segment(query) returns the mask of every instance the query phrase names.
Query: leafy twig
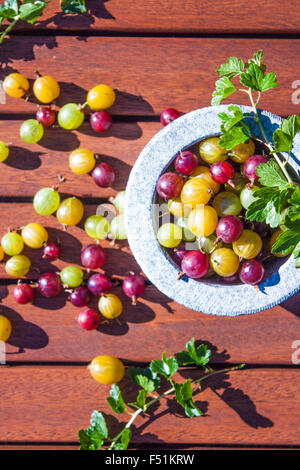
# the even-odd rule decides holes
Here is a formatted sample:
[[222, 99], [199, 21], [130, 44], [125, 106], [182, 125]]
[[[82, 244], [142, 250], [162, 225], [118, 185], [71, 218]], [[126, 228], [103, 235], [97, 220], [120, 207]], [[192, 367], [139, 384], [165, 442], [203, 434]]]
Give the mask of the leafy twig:
[[[17, 0], [5, 0], [4, 4], [0, 6], [0, 26], [4, 20], [12, 21], [1, 34], [0, 37], [0, 45], [19, 20], [22, 20], [32, 24], [36, 22], [42, 14], [45, 8], [52, 0], [47, 1], [43, 0], [23, 0], [21, 3]], [[61, 10], [65, 13], [69, 13], [73, 14], [80, 13], [84, 13], [87, 11], [85, 3], [85, 0], [61, 0]]]
[[[204, 380], [210, 377], [218, 374], [230, 372], [244, 367], [244, 364], [226, 369], [218, 370], [214, 370], [207, 366], [212, 352], [203, 344], [197, 347], [193, 338], [186, 345], [186, 350], [181, 351], [173, 357], [167, 357], [165, 352], [162, 356], [162, 359], [152, 361], [149, 366], [144, 369], [133, 367], [129, 368], [129, 375], [134, 384], [139, 385], [141, 388], [137, 396], [136, 402], [126, 404], [137, 409], [131, 416], [124, 428], [113, 438], [109, 440], [107, 426], [103, 414], [97, 411], [92, 412], [91, 426], [85, 430], [79, 430], [79, 438], [82, 450], [93, 450], [100, 449], [106, 441], [110, 441], [109, 450], [126, 450], [130, 442], [131, 436], [131, 427], [137, 417], [142, 413], [146, 413], [151, 406], [168, 396], [174, 394], [174, 398], [185, 411], [186, 416], [190, 418], [200, 416], [203, 414], [193, 401], [193, 395], [194, 391], [193, 386], [198, 385]], [[193, 380], [188, 379], [183, 383], [176, 383], [173, 378], [179, 367], [185, 365], [195, 365], [205, 370], [205, 375]], [[107, 400], [113, 410], [117, 413], [125, 412], [126, 408], [125, 403], [118, 385], [113, 385], [110, 394]], [[164, 392], [153, 397], [153, 391], [159, 391], [161, 377], [165, 378], [171, 384], [171, 388]], [[148, 396], [152, 396], [152, 400], [147, 401]]]
[[[300, 256], [300, 207], [299, 184], [294, 182], [287, 169], [287, 164], [290, 158], [294, 139], [300, 128], [300, 117], [295, 115], [282, 120], [281, 127], [273, 132], [273, 145], [269, 141], [258, 112], [257, 107], [263, 92], [278, 86], [276, 73], [266, 73], [266, 67], [263, 61], [263, 51], [258, 51], [246, 63], [235, 57], [230, 57], [226, 63], [221, 65], [217, 70], [220, 78], [216, 83], [216, 88], [213, 94], [212, 101], [213, 105], [219, 104], [228, 96], [237, 90], [231, 80], [238, 77], [241, 84], [246, 88], [237, 88], [248, 95], [254, 112], [254, 116], [245, 116], [239, 106], [230, 105], [227, 112], [217, 114], [222, 121], [221, 128], [222, 135], [219, 142], [220, 146], [234, 153], [234, 147], [248, 140], [252, 136], [246, 121], [247, 119], [254, 118], [260, 129], [262, 136], [273, 158], [257, 167], [256, 172], [259, 177], [259, 182], [263, 187], [254, 192], [255, 200], [247, 209], [246, 216], [251, 221], [267, 222], [273, 228], [280, 226], [282, 231], [272, 249], [273, 253], [289, 254], [293, 252], [295, 258]], [[282, 161], [278, 153], [283, 152], [288, 153], [288, 158]], [[256, 102], [252, 93], [257, 93]], [[300, 265], [297, 261], [296, 266]]]

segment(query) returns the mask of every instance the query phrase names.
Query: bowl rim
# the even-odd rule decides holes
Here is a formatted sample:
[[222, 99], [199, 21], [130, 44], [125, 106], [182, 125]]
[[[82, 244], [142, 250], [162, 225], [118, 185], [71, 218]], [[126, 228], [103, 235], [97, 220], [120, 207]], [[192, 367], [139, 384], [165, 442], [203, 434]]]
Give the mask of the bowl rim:
[[[270, 308], [282, 302], [300, 290], [300, 270], [295, 267], [294, 258], [290, 256], [279, 268], [277, 272], [259, 284], [259, 290], [250, 285], [243, 284], [235, 285], [217, 285], [186, 278], [177, 282], [178, 270], [161, 247], [156, 238], [153, 222], [153, 210], [152, 206], [155, 192], [156, 183], [159, 177], [170, 164], [178, 152], [210, 136], [220, 133], [220, 120], [217, 113], [226, 111], [230, 104], [202, 108], [183, 115], [162, 129], [149, 141], [140, 154], [130, 174], [126, 190], [126, 201], [125, 220], [128, 240], [130, 248], [141, 269], [152, 283], [164, 294], [170, 298], [187, 307], [200, 312], [221, 316], [234, 316], [259, 312]], [[258, 109], [260, 118], [267, 123], [264, 127], [267, 135], [271, 141], [274, 129], [280, 126], [282, 118], [270, 112]], [[300, 155], [300, 132], [294, 140], [293, 153]], [[290, 164], [296, 172], [300, 174], [300, 161], [293, 155]], [[255, 121], [251, 119], [251, 129], [253, 136], [261, 137], [259, 129]], [[253, 108], [249, 106], [238, 105], [244, 113], [253, 115]]]

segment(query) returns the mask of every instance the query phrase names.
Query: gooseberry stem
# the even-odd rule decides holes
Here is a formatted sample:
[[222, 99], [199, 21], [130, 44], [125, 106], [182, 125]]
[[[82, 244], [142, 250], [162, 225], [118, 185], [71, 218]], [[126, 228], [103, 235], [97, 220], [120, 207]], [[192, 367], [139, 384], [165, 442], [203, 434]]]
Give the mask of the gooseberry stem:
[[280, 167], [282, 171], [288, 182], [288, 183], [292, 184], [293, 182], [285, 167], [285, 165], [280, 159], [277, 153], [275, 153], [273, 148], [266, 134], [262, 124], [257, 110], [257, 106], [259, 102], [260, 97], [260, 93], [257, 100], [255, 104], [251, 90], [249, 87], [248, 92], [248, 94], [254, 111], [255, 117], [255, 119], [259, 127], [263, 137], [268, 147], [271, 151], [273, 156]]
[[12, 30], [15, 25], [19, 20], [19, 16], [15, 18], [3, 32], [0, 36], [0, 43], [1, 45], [3, 41], [8, 33]]
[[[107, 450], [113, 450], [118, 441], [122, 437], [122, 432], [126, 429], [130, 429], [130, 428], [135, 420], [141, 413], [146, 412], [148, 408], [163, 398], [164, 398], [173, 393], [174, 393], [175, 389], [174, 384], [172, 387], [162, 394], [155, 397], [150, 401], [143, 407], [138, 408], [132, 415], [128, 422], [122, 430], [113, 440], [111, 444]], [[205, 370], [205, 375], [197, 379], [192, 380], [190, 384], [198, 384], [209, 377], [219, 374], [224, 373], [231, 372], [242, 368], [246, 364], [240, 364], [240, 365], [232, 367], [226, 369], [216, 370], [204, 368]], [[169, 381], [172, 385], [173, 382], [170, 378]]]

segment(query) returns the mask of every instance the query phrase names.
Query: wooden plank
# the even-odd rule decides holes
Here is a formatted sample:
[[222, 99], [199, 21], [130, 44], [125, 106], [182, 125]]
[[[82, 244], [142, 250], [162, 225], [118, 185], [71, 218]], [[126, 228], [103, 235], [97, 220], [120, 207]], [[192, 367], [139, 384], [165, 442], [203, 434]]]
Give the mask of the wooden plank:
[[[253, 445], [300, 445], [298, 429], [300, 404], [299, 397], [299, 372], [292, 369], [254, 369], [240, 371], [213, 379], [203, 384], [204, 391], [195, 397], [196, 403], [205, 411], [206, 417], [190, 419], [184, 418], [180, 409], [172, 400], [165, 401], [151, 414], [151, 418], [138, 417], [133, 433], [133, 444], [147, 443], [154, 444], [200, 444]], [[77, 442], [77, 430], [88, 425], [91, 410], [98, 409], [110, 414], [105, 398], [109, 388], [100, 385], [90, 378], [88, 370], [84, 367], [51, 367], [23, 366], [13, 367], [1, 366], [0, 371], [0, 392], [2, 397], [0, 407], [0, 431], [1, 441], [58, 442]], [[119, 429], [119, 422], [125, 422], [127, 417], [121, 415], [117, 421], [115, 416], [108, 421], [111, 435], [115, 435]], [[125, 378], [121, 387], [126, 398], [130, 400], [134, 397], [132, 387]], [[199, 377], [199, 371], [185, 370], [176, 380], [183, 380], [182, 376]], [[167, 406], [171, 407], [172, 414], [167, 410]], [[22, 414], [15, 412], [21, 409]]]
[[[264, 96], [260, 106], [281, 115], [297, 113], [298, 108], [292, 101], [292, 92], [298, 97], [297, 91], [291, 87], [297, 78], [298, 68], [297, 58], [300, 53], [300, 39], [272, 39], [184, 38], [156, 38], [74, 37], [18, 36], [8, 40], [1, 50], [2, 68], [1, 79], [11, 70], [16, 70], [33, 79], [35, 70], [55, 76], [62, 85], [62, 92], [57, 104], [63, 104], [70, 101], [84, 103], [86, 91], [100, 82], [106, 82], [120, 91], [111, 112], [115, 114], [157, 115], [166, 107], [173, 106], [184, 112], [209, 105], [216, 78], [215, 69], [230, 56], [236, 55], [246, 59], [259, 49], [263, 48], [268, 70], [277, 72], [280, 89], [267, 92]], [[34, 113], [36, 107], [30, 102], [8, 98], [6, 105], [1, 107], [2, 113]], [[241, 93], [234, 97], [234, 101], [243, 104], [248, 102], [246, 95]]]
[[[219, 347], [219, 354], [225, 348], [230, 355], [230, 360], [234, 362], [271, 363], [291, 364], [292, 344], [299, 334], [300, 293], [286, 302], [286, 309], [279, 307], [257, 315], [234, 318], [220, 318], [197, 313], [183, 307], [171, 301], [152, 287], [147, 287], [145, 298], [136, 307], [132, 307], [129, 300], [117, 289], [125, 306], [125, 313], [121, 325], [115, 323], [110, 326], [104, 325], [97, 331], [88, 333], [80, 330], [75, 321], [77, 309], [68, 304], [64, 295], [54, 299], [38, 298], [34, 307], [17, 305], [4, 285], [1, 294], [3, 307], [16, 325], [18, 339], [9, 351], [13, 354], [7, 359], [13, 361], [33, 360], [58, 361], [88, 361], [101, 350], [117, 354], [120, 342], [111, 342], [111, 336], [118, 336], [122, 343], [122, 357], [127, 360], [151, 360], [157, 352], [157, 344], [161, 344], [173, 353], [179, 349], [193, 336], [199, 339], [208, 341]], [[55, 217], [45, 217], [36, 215], [31, 204], [3, 204], [0, 207], [2, 215], [0, 233], [4, 233], [8, 225], [14, 227], [16, 222], [24, 224], [34, 221], [44, 224], [47, 228], [51, 240], [60, 239], [62, 250], [61, 259], [51, 263], [41, 258], [41, 250], [25, 249], [24, 253], [30, 257], [33, 268], [27, 277], [35, 280], [38, 275], [37, 268], [41, 272], [56, 271], [70, 264], [80, 265], [80, 254], [82, 246], [92, 242], [81, 227], [69, 227], [67, 232], [63, 231]], [[102, 241], [102, 246], [106, 249], [107, 259], [102, 269], [110, 276], [114, 275], [125, 276], [129, 270], [141, 272], [125, 241], [114, 247], [110, 246], [108, 241]], [[96, 205], [85, 205], [86, 216], [96, 212]], [[0, 278], [7, 279], [3, 262], [0, 266]], [[141, 342], [138, 355], [131, 345], [135, 342]], [[32, 323], [24, 333], [23, 329], [24, 321]], [[225, 357], [216, 355], [215, 361], [223, 362]], [[86, 334], [94, 337], [96, 341], [86, 341]], [[21, 354], [16, 353], [20, 347], [26, 350]], [[61, 321], [64, 325], [64, 334], [61, 336]], [[56, 315], [52, 315], [53, 311], [59, 312], [59, 323]]]
[[[150, 0], [146, 3], [135, 0], [124, 2], [120, 0], [101, 1], [97, 0], [89, 0], [88, 5], [89, 10], [87, 15], [70, 16], [60, 13], [56, 3], [52, 3], [46, 8], [41, 21], [36, 24], [35, 29], [40, 31], [48, 29], [67, 30], [133, 32], [145, 32], [216, 33], [278, 33], [299, 33], [299, 26], [300, 12], [298, 4], [292, 0], [288, 0], [283, 4], [278, 0], [266, 0], [262, 3], [257, 0], [251, 2], [251, 8], [246, 0], [239, 0], [239, 2], [230, 2], [223, 0], [213, 3], [208, 0], [203, 0], [200, 5], [197, 0], [168, 0], [162, 1]], [[17, 29], [22, 30], [31, 28], [25, 24], [20, 24]]]
[[[108, 133], [102, 137], [91, 131], [88, 123], [84, 124], [80, 132], [71, 132], [65, 131], [60, 128], [47, 129], [44, 139], [38, 144], [24, 144], [19, 135], [19, 129], [22, 121], [0, 121], [0, 140], [12, 143], [9, 157], [1, 166], [1, 175], [0, 196], [33, 196], [41, 187], [57, 185], [57, 174], [63, 174], [67, 181], [61, 186], [61, 190], [76, 196], [98, 197], [102, 198], [114, 195], [117, 191], [125, 189], [131, 168], [140, 152], [147, 143], [162, 127], [160, 123], [150, 122], [115, 122]], [[99, 162], [104, 161], [113, 166], [116, 172], [116, 178], [113, 188], [101, 188], [96, 185], [90, 175], [75, 175], [69, 168], [69, 154], [77, 147], [83, 147], [91, 149], [95, 154], [99, 154]]]
[[[32, 204], [26, 203], [21, 204], [7, 203], [1, 203], [0, 208], [2, 216], [0, 223], [0, 234], [6, 233], [8, 227], [16, 228], [16, 225], [20, 226], [32, 222], [36, 222], [45, 226], [48, 231], [49, 236], [49, 240], [59, 240], [61, 245], [62, 253], [60, 259], [51, 263], [47, 260], [42, 258], [42, 249], [35, 249], [25, 248], [23, 253], [28, 255], [31, 260], [33, 269], [28, 274], [27, 278], [36, 279], [38, 275], [38, 268], [41, 272], [54, 271], [62, 268], [69, 264], [80, 265], [80, 255], [82, 247], [93, 242], [83, 229], [85, 219], [89, 216], [95, 214], [98, 206], [93, 204], [85, 204], [85, 209], [84, 216], [79, 226], [69, 227], [65, 232], [55, 216], [40, 216], [34, 210]], [[123, 275], [129, 270], [138, 270], [137, 265], [132, 256], [126, 241], [118, 242], [115, 246], [111, 246], [109, 240], [105, 240], [100, 243], [106, 249], [107, 259], [103, 267], [108, 275], [117, 274]], [[8, 278], [2, 262], [0, 269], [0, 278]]]
[[[101, 324], [98, 330], [88, 332], [81, 329], [75, 320], [80, 310], [66, 301], [66, 294], [54, 299], [45, 299], [38, 295], [33, 305], [18, 305], [12, 295], [13, 286], [1, 286], [0, 288], [1, 306], [1, 313], [11, 320], [13, 327], [13, 333], [6, 346], [6, 362], [38, 361], [66, 362], [88, 362], [95, 356], [106, 353], [115, 356], [120, 356], [125, 362], [148, 362], [159, 356], [162, 350], [167, 350], [168, 354], [173, 354], [184, 348], [185, 343], [193, 337], [198, 341], [207, 343], [213, 353], [211, 362], [220, 363], [228, 362], [254, 364], [292, 364], [292, 353], [297, 355], [292, 343], [300, 337], [300, 328], [299, 319], [292, 310], [279, 306], [259, 314], [232, 318], [207, 315], [187, 309], [172, 301], [159, 292], [154, 286], [147, 286], [143, 298], [133, 307], [119, 286], [112, 290], [120, 297], [124, 306], [124, 312], [118, 321]], [[293, 297], [293, 306], [300, 311], [300, 294]], [[90, 307], [97, 309], [97, 298], [93, 298]]]

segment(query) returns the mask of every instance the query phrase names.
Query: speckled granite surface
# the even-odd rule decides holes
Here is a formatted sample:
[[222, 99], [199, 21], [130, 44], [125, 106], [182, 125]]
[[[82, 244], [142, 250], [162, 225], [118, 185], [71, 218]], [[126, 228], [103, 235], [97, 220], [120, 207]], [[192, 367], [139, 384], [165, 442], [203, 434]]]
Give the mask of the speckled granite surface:
[[[204, 280], [200, 282], [192, 279], [188, 279], [177, 281], [178, 269], [168, 258], [156, 240], [153, 222], [153, 202], [156, 183], [158, 179], [179, 151], [202, 139], [219, 133], [220, 121], [217, 114], [227, 109], [228, 105], [214, 106], [194, 111], [183, 116], [164, 128], [153, 137], [140, 154], [131, 172], [127, 187], [127, 198], [126, 221], [129, 245], [139, 265], [146, 275], [157, 288], [166, 295], [179, 303], [197, 311], [201, 311], [209, 314], [233, 316], [258, 312], [264, 310], [282, 302], [300, 289], [300, 269], [296, 269], [292, 258], [284, 261], [277, 259], [272, 266], [272, 271], [267, 278], [259, 286], [259, 290], [250, 285], [238, 285], [230, 286], [218, 284], [209, 284]], [[270, 140], [274, 131], [280, 124], [282, 118], [265, 111], [260, 111], [261, 118], [265, 129]], [[300, 174], [300, 163], [294, 155], [300, 156], [300, 134], [295, 139], [291, 164], [297, 173]], [[253, 136], [261, 138], [260, 132], [254, 120], [250, 120]], [[244, 113], [252, 114], [251, 107], [241, 106]]]

